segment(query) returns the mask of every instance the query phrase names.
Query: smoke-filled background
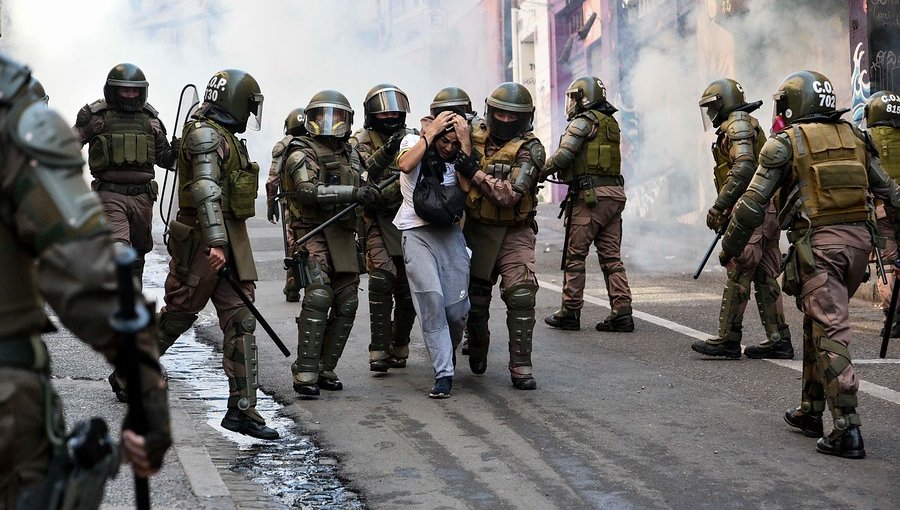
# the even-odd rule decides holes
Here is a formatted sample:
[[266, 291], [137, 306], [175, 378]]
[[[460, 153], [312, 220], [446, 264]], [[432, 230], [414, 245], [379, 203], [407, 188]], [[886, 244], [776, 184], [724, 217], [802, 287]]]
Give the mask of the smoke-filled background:
[[[531, 89], [536, 104], [535, 131], [551, 152], [565, 128], [564, 89], [575, 76], [593, 73], [606, 83], [623, 131], [623, 167], [629, 199], [625, 214], [625, 245], [657, 246], [662, 238], [673, 238], [673, 246], [691, 245], [690, 253], [675, 258], [692, 259], [709, 234], [704, 225], [705, 212], [715, 197], [709, 146], [715, 134], [703, 131], [697, 102], [709, 81], [726, 76], [742, 82], [749, 101], [765, 101], [755, 115], [767, 132], [771, 121], [771, 96], [785, 76], [799, 69], [817, 70], [832, 78], [840, 107], [850, 107], [852, 74], [847, 0], [443, 0], [270, 0], [253, 2], [232, 0], [83, 0], [76, 2], [37, 0], [3, 0], [0, 49], [31, 66], [48, 91], [51, 105], [72, 123], [79, 108], [101, 97], [106, 72], [120, 61], [139, 64], [150, 82], [150, 100], [171, 133], [181, 86], [194, 82], [202, 90], [212, 73], [227, 67], [248, 70], [260, 83], [265, 99], [262, 131], [245, 133], [252, 156], [266, 169], [272, 144], [280, 138], [285, 115], [321, 89], [337, 89], [346, 95], [356, 111], [354, 128], [363, 127], [362, 99], [372, 86], [389, 81], [407, 91], [413, 109], [407, 124], [416, 128], [434, 93], [443, 86], [459, 86], [470, 92], [476, 111], [482, 110], [485, 96], [500, 82], [516, 78]], [[640, 249], [629, 254], [631, 263], [664, 271], [671, 262]], [[558, 201], [564, 189], [546, 188], [541, 197]]]
[[392, 82], [408, 93], [413, 110], [407, 121], [418, 128], [418, 119], [426, 113], [433, 93], [449, 84], [467, 89], [477, 105], [500, 80], [500, 70], [489, 67], [490, 51], [501, 44], [496, 25], [475, 9], [481, 2], [470, 0], [443, 2], [430, 18], [405, 19], [396, 2], [337, 0], [308, 1], [162, 0], [86, 0], [75, 2], [36, 0], [7, 0], [3, 2], [2, 50], [30, 66], [50, 94], [50, 104], [72, 123], [79, 108], [101, 97], [106, 74], [118, 62], [130, 62], [142, 67], [150, 84], [150, 102], [159, 112], [171, 135], [181, 86], [196, 83], [201, 93], [211, 75], [222, 68], [236, 68], [248, 71], [258, 80], [265, 98], [262, 131], [245, 133], [251, 154], [265, 167], [272, 146], [281, 136], [285, 115], [293, 108], [306, 105], [310, 97], [321, 89], [335, 89], [346, 95], [355, 110], [354, 128], [363, 126], [362, 102], [367, 91], [377, 83]]

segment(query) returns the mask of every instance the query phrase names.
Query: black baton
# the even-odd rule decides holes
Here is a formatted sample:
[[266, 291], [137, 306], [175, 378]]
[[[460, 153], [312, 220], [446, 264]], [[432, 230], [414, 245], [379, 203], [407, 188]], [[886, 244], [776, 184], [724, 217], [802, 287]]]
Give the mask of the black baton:
[[218, 271], [219, 276], [223, 278], [232, 288], [237, 295], [250, 311], [284, 355], [286, 357], [290, 357], [291, 353], [258, 310], [243, 291], [235, 278], [229, 267], [227, 265]]
[[897, 282], [896, 273], [900, 268], [900, 258], [894, 261], [893, 285], [890, 303], [886, 316], [884, 328], [884, 333], [882, 338], [882, 342], [879, 355], [882, 359], [886, 357], [888, 345], [889, 343], [898, 300], [898, 294], [900, 294], [900, 283]]
[[710, 257], [716, 246], [724, 234], [725, 228], [724, 227], [716, 231], [716, 235], [714, 239], [708, 248], [704, 256], [700, 262], [694, 274], [693, 275], [693, 279], [698, 279], [703, 269], [707, 263]]

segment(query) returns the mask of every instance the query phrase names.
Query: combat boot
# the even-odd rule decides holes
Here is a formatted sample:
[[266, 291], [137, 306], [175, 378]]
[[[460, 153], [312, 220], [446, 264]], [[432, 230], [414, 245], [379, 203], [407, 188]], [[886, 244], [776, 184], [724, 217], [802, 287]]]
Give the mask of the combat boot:
[[818, 452], [829, 455], [839, 456], [844, 458], [861, 459], [865, 457], [864, 443], [859, 428], [861, 420], [853, 407], [836, 407], [832, 409], [834, 417], [834, 427], [831, 433], [827, 436], [819, 439], [816, 446]]
[[725, 357], [731, 359], [739, 359], [741, 356], [741, 325], [736, 325], [727, 333], [724, 338], [717, 337], [708, 339], [704, 341], [696, 341], [692, 343], [691, 349], [696, 352], [707, 356], [718, 357]]
[[794, 352], [789, 331], [786, 325], [777, 335], [773, 334], [769, 340], [756, 346], [749, 346], [744, 349], [744, 355], [749, 358], [754, 359], [794, 359]]
[[550, 326], [557, 329], [575, 331], [580, 330], [580, 309], [571, 309], [563, 306], [559, 310], [544, 318], [545, 323]]
[[120, 381], [117, 371], [113, 371], [108, 377], [108, 381], [118, 401], [122, 403], [128, 403], [128, 395], [126, 390], [124, 381]]
[[790, 409], [784, 413], [784, 421], [789, 425], [800, 430], [806, 437], [822, 438], [824, 434], [822, 418], [821, 414], [817, 415], [812, 414], [808, 414], [799, 407], [794, 409]]
[[289, 302], [293, 303], [301, 301], [300, 300], [300, 295], [298, 291], [294, 290], [287, 290], [285, 291], [286, 301]]
[[[233, 408], [228, 410], [221, 422], [221, 426], [228, 430], [260, 439], [267, 440], [274, 440], [280, 437], [277, 431], [265, 425], [265, 421], [261, 423], [238, 409]], [[254, 415], [257, 412], [253, 411]]]
[[595, 329], [601, 332], [633, 332], [635, 328], [632, 314], [630, 309], [626, 311], [622, 310], [613, 310], [611, 314], [604, 320], [596, 324]]

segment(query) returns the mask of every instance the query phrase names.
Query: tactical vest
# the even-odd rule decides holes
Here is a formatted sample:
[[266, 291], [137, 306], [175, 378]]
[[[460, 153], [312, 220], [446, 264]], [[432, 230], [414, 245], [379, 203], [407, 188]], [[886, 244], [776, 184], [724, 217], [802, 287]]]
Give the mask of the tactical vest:
[[[866, 221], [870, 214], [866, 201], [868, 184], [866, 167], [863, 162], [867, 161], [865, 147], [847, 123], [832, 124], [811, 123], [796, 125], [786, 130], [792, 144], [793, 153], [792, 172], [787, 189], [798, 186], [802, 212], [813, 226], [819, 226]], [[797, 218], [794, 225], [795, 230], [804, 228], [808, 225], [804, 219]], [[791, 204], [780, 204], [782, 210]]]
[[882, 167], [889, 176], [896, 181], [900, 183], [900, 128], [895, 128], [888, 126], [873, 127], [868, 130], [875, 145], [879, 152], [879, 156]]
[[[183, 132], [183, 138], [187, 138], [191, 130], [204, 126], [213, 128], [224, 138], [230, 149], [227, 157], [221, 164], [219, 182], [223, 215], [236, 219], [246, 219], [255, 215], [255, 202], [258, 190], [259, 165], [250, 160], [245, 144], [232, 133], [212, 120], [205, 118], [199, 121], [188, 122]], [[185, 206], [193, 203], [189, 186], [194, 178], [191, 164], [186, 150], [183, 148], [179, 152], [178, 161], [179, 203]]]
[[[403, 197], [399, 185], [399, 181], [394, 185], [389, 186], [381, 192], [381, 200], [382, 208], [386, 211], [398, 211], [403, 201]], [[371, 129], [367, 129], [366, 132], [373, 148], [373, 152], [379, 150], [386, 142], [380, 133]], [[370, 184], [379, 184], [393, 175], [397, 175], [400, 171], [395, 158], [391, 165], [384, 171], [379, 182]], [[403, 128], [403, 135], [416, 134], [415, 130], [408, 128]]]
[[[311, 150], [319, 167], [317, 177], [317, 185], [350, 185], [356, 187], [360, 186], [361, 165], [357, 151], [345, 143], [343, 151], [337, 152], [319, 141], [315, 137], [305, 136], [296, 139], [295, 143], [299, 144], [303, 148]], [[338, 204], [324, 206], [300, 203], [299, 208], [301, 221], [309, 225], [319, 225], [334, 216], [341, 210], [346, 208], [348, 204]], [[347, 229], [355, 231], [361, 212], [358, 206], [353, 213], [349, 213], [336, 223]]]
[[[722, 131], [712, 146], [712, 152], [716, 166], [714, 168], [714, 181], [717, 193], [721, 191], [727, 180], [727, 175], [734, 163], [727, 152], [723, 151], [722, 143], [726, 137], [726, 133]], [[767, 139], [764, 132], [758, 125], [754, 119], [756, 135], [754, 147], [754, 160], [758, 162], [758, 157], [761, 150]]]
[[621, 176], [620, 129], [615, 118], [595, 110], [589, 110], [577, 115], [588, 119], [595, 127], [595, 136], [589, 140], [585, 140], [581, 148], [569, 168], [562, 170], [559, 175], [563, 181], [570, 182], [584, 175], [613, 176]]
[[123, 112], [106, 108], [102, 113], [104, 125], [102, 131], [90, 139], [88, 164], [92, 174], [99, 174], [108, 171], [137, 171], [148, 174], [149, 179], [153, 179], [156, 150], [155, 136], [150, 124], [151, 116], [144, 110], [137, 112]]
[[[536, 213], [536, 196], [533, 190], [527, 190], [519, 202], [514, 207], [501, 207], [484, 197], [478, 186], [472, 186], [467, 196], [466, 211], [466, 217], [491, 225], [516, 225], [532, 219]], [[483, 124], [474, 127], [471, 135], [473, 146], [486, 155], [481, 160], [481, 171], [496, 178], [513, 182], [517, 181], [521, 168], [515, 165], [517, 155], [521, 147], [525, 144], [537, 138], [532, 132], [526, 133], [507, 142], [490, 157], [486, 156], [489, 132]]]

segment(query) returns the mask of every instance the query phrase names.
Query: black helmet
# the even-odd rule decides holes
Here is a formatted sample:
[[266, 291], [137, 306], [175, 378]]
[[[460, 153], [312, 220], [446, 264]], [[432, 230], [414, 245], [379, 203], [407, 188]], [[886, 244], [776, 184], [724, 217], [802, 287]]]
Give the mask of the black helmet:
[[284, 134], [286, 135], [299, 136], [306, 135], [307, 131], [305, 125], [306, 121], [305, 108], [299, 107], [292, 110], [287, 116], [284, 123]]
[[585, 76], [575, 78], [566, 91], [566, 112], [568, 121], [573, 119], [577, 114], [590, 109], [594, 109], [606, 102], [606, 90], [604, 85], [600, 79], [593, 76]]
[[829, 79], [820, 73], [812, 71], [798, 71], [786, 77], [773, 97], [775, 101], [774, 115], [781, 118], [785, 126], [798, 122], [819, 120], [826, 121], [832, 121], [842, 113], [835, 110], [836, 98], [834, 88]]
[[[392, 134], [405, 126], [406, 114], [410, 112], [408, 97], [401, 89], [391, 84], [379, 84], [372, 88], [367, 94], [364, 101], [364, 128], [369, 128], [388, 135]], [[400, 113], [399, 117], [382, 119], [375, 117], [380, 113]]]
[[204, 94], [205, 103], [215, 106], [224, 111], [237, 122], [236, 132], [243, 132], [248, 128], [252, 130], [260, 130], [264, 99], [257, 81], [247, 72], [234, 69], [227, 69], [215, 73], [209, 81]]
[[472, 108], [472, 104], [469, 96], [463, 89], [456, 87], [445, 87], [436, 93], [430, 105], [430, 111], [431, 115], [436, 117], [439, 113], [448, 110], [463, 116], [473, 116], [474, 112]]
[[41, 82], [32, 76], [29, 85], [29, 89], [33, 96], [39, 100], [45, 103], [49, 103], [49, 97], [44, 88]]
[[885, 90], [877, 92], [870, 97], [866, 103], [865, 110], [866, 126], [870, 128], [880, 126], [887, 126], [895, 128], [900, 128], [900, 96], [890, 91]]
[[306, 114], [306, 128], [311, 136], [330, 136], [338, 138], [344, 138], [350, 135], [354, 112], [347, 98], [340, 92], [333, 90], [325, 90], [319, 92], [312, 97], [305, 110]]
[[[530, 92], [522, 85], [514, 82], [506, 82], [495, 88], [485, 101], [486, 105], [485, 122], [490, 131], [491, 136], [499, 140], [509, 140], [532, 129], [532, 122], [535, 109]], [[494, 112], [502, 112], [512, 114], [516, 116], [515, 120], [505, 121], [494, 118]]]
[[708, 130], [710, 126], [718, 128], [728, 117], [731, 113], [747, 106], [743, 88], [737, 81], [727, 78], [723, 78], [711, 82], [703, 92], [699, 103], [704, 129]]
[[[109, 71], [104, 89], [104, 96], [108, 105], [115, 109], [134, 112], [142, 110], [147, 100], [149, 85], [142, 70], [136, 65], [128, 63], [123, 63], [116, 66]], [[138, 89], [138, 94], [134, 97], [123, 97], [118, 93], [122, 89]]]

